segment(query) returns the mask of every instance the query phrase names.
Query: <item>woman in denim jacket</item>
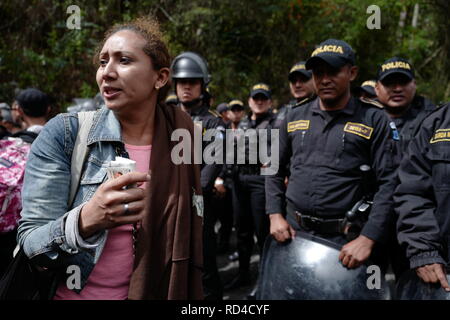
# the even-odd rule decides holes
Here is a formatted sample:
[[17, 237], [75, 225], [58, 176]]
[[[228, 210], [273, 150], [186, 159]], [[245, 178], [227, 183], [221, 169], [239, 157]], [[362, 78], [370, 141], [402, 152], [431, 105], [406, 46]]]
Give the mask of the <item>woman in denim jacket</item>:
[[[201, 213], [192, 214], [192, 190], [196, 190], [198, 168], [193, 165], [174, 166], [170, 161], [170, 127], [178, 124], [192, 130], [190, 118], [180, 111], [162, 104], [168, 89], [170, 58], [156, 22], [150, 19], [139, 19], [129, 23], [115, 26], [108, 31], [95, 59], [98, 68], [96, 78], [106, 106], [96, 112], [87, 142], [89, 151], [83, 166], [82, 176], [72, 207], [68, 207], [71, 165], [71, 156], [78, 129], [77, 114], [60, 114], [49, 122], [33, 145], [27, 165], [22, 195], [23, 207], [18, 235], [19, 243], [28, 257], [38, 266], [59, 271], [49, 298], [60, 299], [169, 299], [202, 298], [200, 275], [201, 239], [193, 233], [201, 233]], [[137, 170], [107, 182], [104, 163], [113, 160], [116, 156], [129, 157], [137, 163]]]

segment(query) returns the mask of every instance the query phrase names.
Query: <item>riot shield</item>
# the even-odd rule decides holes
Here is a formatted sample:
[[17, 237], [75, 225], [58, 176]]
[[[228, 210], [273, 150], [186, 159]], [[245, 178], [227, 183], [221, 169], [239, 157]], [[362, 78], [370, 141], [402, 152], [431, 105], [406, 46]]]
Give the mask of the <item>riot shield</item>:
[[268, 300], [387, 300], [391, 298], [391, 294], [383, 273], [379, 272], [377, 282], [372, 282], [372, 268], [368, 269], [370, 263], [351, 270], [343, 266], [339, 260], [340, 246], [327, 240], [296, 230], [296, 238], [286, 243], [279, 243], [270, 236], [267, 240], [264, 247], [262, 260], [260, 266], [260, 275], [258, 283], [257, 299]]
[[[397, 285], [396, 294], [396, 298], [402, 300], [450, 300], [450, 293], [445, 291], [439, 284], [431, 284], [423, 282], [417, 275], [414, 270], [409, 270], [400, 277]], [[450, 276], [447, 270], [447, 281], [450, 281]]]

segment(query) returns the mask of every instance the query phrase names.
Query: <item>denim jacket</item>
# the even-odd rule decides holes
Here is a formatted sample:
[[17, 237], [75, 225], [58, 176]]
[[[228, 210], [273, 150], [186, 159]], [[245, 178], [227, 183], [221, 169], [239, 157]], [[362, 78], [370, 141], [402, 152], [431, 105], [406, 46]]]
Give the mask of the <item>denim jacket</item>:
[[93, 195], [98, 187], [106, 178], [106, 169], [101, 165], [106, 161], [114, 160], [118, 149], [124, 150], [121, 138], [121, 127], [113, 112], [105, 107], [95, 113], [92, 127], [88, 135], [88, 150], [78, 189], [72, 207], [68, 206], [71, 172], [71, 157], [78, 130], [78, 114], [61, 114], [49, 121], [32, 145], [26, 167], [22, 197], [23, 207], [18, 232], [18, 240], [26, 255], [38, 265], [45, 268], [56, 268], [64, 272], [68, 266], [75, 265], [79, 267], [81, 272], [81, 288], [75, 291], [80, 292], [87, 282], [89, 276], [101, 254], [107, 238], [107, 231], [100, 232], [89, 238], [84, 240], [79, 236], [78, 227], [78, 219], [82, 207]]

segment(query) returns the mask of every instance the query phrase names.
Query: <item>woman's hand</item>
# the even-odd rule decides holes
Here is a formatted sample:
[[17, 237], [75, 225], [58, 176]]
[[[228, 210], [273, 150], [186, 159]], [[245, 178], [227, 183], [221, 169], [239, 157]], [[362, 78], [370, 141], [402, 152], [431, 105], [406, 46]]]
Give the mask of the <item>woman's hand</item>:
[[146, 205], [145, 197], [145, 193], [143, 189], [136, 187], [123, 190], [124, 187], [134, 184], [138, 184], [149, 181], [150, 177], [147, 173], [131, 172], [112, 180], [106, 182], [99, 186], [92, 198], [84, 205], [80, 213], [79, 224], [79, 232], [82, 238], [88, 238], [97, 232], [103, 230], [126, 224], [133, 224], [143, 219]]

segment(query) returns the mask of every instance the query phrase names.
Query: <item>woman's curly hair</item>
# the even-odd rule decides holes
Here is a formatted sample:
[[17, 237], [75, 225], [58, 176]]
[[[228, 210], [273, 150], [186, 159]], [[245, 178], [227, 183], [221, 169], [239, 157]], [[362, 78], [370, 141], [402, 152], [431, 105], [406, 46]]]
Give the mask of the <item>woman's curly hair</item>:
[[[129, 22], [117, 24], [107, 30], [105, 34], [104, 38], [97, 48], [93, 61], [96, 66], [98, 64], [99, 56], [101, 50], [108, 38], [119, 31], [128, 30], [132, 31], [140, 35], [145, 39], [146, 43], [143, 50], [151, 59], [155, 71], [164, 68], [170, 68], [171, 58], [162, 34], [158, 21], [154, 18], [145, 16], [136, 19]], [[170, 78], [165, 86], [159, 89], [158, 96], [158, 103], [163, 103], [170, 88]]]

